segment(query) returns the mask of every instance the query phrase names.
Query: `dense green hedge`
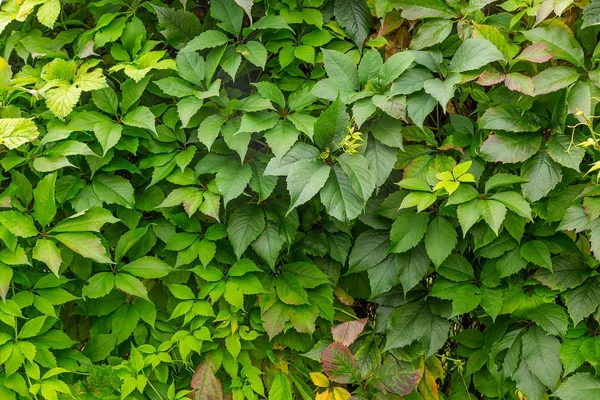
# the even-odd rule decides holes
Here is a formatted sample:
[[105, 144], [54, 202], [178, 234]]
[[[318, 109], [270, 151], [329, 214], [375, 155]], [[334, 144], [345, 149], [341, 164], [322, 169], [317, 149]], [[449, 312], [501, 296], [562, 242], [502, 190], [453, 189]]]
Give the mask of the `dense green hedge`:
[[600, 136], [594, 124], [600, 95], [600, 0], [540, 0], [183, 0], [164, 3], [159, 0], [7, 0], [0, 7], [0, 399], [205, 400], [327, 400], [538, 399], [600, 400], [600, 185]]

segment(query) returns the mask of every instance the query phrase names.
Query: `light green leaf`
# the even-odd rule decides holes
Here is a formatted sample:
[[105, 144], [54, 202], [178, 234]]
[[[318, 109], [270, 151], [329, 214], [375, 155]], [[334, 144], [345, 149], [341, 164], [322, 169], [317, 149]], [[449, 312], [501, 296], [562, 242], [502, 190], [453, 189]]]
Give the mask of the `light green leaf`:
[[133, 187], [130, 182], [122, 177], [115, 175], [107, 175], [103, 174], [95, 177], [92, 183], [93, 190], [100, 200], [108, 204], [118, 204], [128, 208], [134, 208], [135, 203]]
[[34, 215], [36, 220], [44, 227], [48, 225], [55, 217], [57, 210], [55, 202], [55, 193], [56, 173], [50, 173], [41, 180], [33, 191], [34, 197]]
[[146, 129], [150, 130], [156, 134], [155, 122], [155, 118], [153, 114], [148, 107], [140, 106], [130, 111], [124, 116], [122, 120], [123, 124], [130, 126]]
[[116, 288], [130, 295], [136, 296], [149, 301], [147, 290], [143, 283], [140, 280], [133, 276], [128, 274], [119, 273], [114, 276], [114, 281]]
[[38, 239], [32, 253], [32, 258], [40, 261], [47, 265], [50, 270], [57, 276], [59, 276], [59, 269], [62, 262], [62, 258], [59, 250], [53, 241], [45, 239]]
[[4, 144], [7, 148], [12, 149], [16, 148], [25, 143], [31, 142], [39, 136], [39, 130], [32, 120], [24, 118], [0, 118], [0, 144]]
[[129, 273], [137, 277], [149, 279], [163, 278], [170, 273], [173, 269], [172, 267], [163, 261], [155, 257], [146, 256], [138, 259], [125, 265], [120, 271]]
[[91, 233], [60, 233], [54, 238], [75, 252], [86, 258], [91, 259], [99, 263], [106, 264], [112, 264], [113, 262], [107, 254], [106, 251], [99, 238]]
[[575, 83], [579, 79], [580, 75], [574, 68], [560, 66], [558, 67], [551, 67], [546, 69], [533, 77], [533, 81], [535, 88], [535, 92], [536, 96], [549, 93], [554, 92], [567, 87]]
[[266, 64], [267, 58], [267, 51], [265, 47], [259, 42], [255, 41], [250, 41], [245, 44], [238, 46], [236, 50], [245, 58], [250, 62], [255, 65], [264, 69]]
[[9, 232], [18, 237], [30, 237], [37, 236], [38, 232], [34, 224], [33, 218], [29, 215], [23, 214], [17, 211], [4, 211], [0, 212], [0, 222]]
[[488, 40], [481, 38], [471, 38], [464, 41], [457, 50], [452, 59], [449, 66], [450, 71], [455, 72], [464, 72], [480, 68], [493, 62], [505, 59], [501, 52]]

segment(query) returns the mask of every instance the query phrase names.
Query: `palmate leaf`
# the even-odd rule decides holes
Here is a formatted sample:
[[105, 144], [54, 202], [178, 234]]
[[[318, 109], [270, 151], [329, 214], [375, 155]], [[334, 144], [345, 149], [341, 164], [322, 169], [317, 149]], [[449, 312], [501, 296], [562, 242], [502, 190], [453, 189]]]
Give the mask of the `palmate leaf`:
[[[348, 1], [221, 0], [141, 3], [135, 11], [121, 1], [97, 1], [80, 8], [55, 0], [8, 0], [0, 5], [0, 31], [6, 32], [0, 64], [0, 299], [0, 398], [105, 398], [157, 396], [167, 399], [271, 399], [462, 398], [593, 399], [598, 397], [599, 341], [595, 335], [600, 304], [600, 190], [597, 183], [596, 106], [600, 97], [600, 47], [596, 49], [597, 1], [540, 0], [526, 7], [520, 2], [418, 0]], [[455, 367], [461, 359], [467, 367], [463, 380]]]

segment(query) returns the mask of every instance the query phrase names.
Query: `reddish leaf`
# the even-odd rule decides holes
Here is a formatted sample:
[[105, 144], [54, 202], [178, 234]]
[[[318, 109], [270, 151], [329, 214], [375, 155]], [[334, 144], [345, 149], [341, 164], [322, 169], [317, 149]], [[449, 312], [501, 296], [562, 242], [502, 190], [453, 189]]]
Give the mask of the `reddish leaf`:
[[358, 337], [362, 332], [367, 322], [367, 318], [363, 318], [358, 320], [346, 322], [338, 325], [332, 328], [332, 333], [334, 341], [344, 344], [346, 346], [350, 346]]
[[416, 370], [406, 363], [396, 360], [393, 356], [388, 356], [385, 360], [383, 364], [378, 367], [374, 372], [369, 384], [384, 393], [391, 393], [401, 395], [406, 395], [411, 393], [416, 386], [421, 376], [421, 371], [418, 369]]
[[215, 377], [214, 372], [215, 368], [212, 361], [208, 360], [200, 365], [193, 375], [191, 382], [191, 387], [195, 390], [193, 394], [193, 400], [224, 400], [220, 380]]
[[542, 63], [548, 61], [554, 57], [547, 50], [547, 45], [543, 43], [535, 43], [530, 46], [524, 49], [518, 57], [518, 59], [524, 60], [536, 63]]
[[348, 347], [338, 342], [334, 342], [327, 347], [322, 354], [321, 361], [322, 361], [323, 369], [328, 376], [330, 380], [336, 382], [344, 384], [353, 383], [359, 383], [361, 380], [359, 367], [354, 356], [351, 352]]
[[506, 75], [505, 84], [508, 89], [514, 91], [518, 91], [529, 96], [535, 96], [534, 84], [533, 79], [530, 77], [520, 73], [510, 73]]
[[496, 71], [490, 70], [486, 70], [480, 74], [479, 79], [478, 77], [477, 83], [482, 86], [492, 86], [496, 84], [500, 83], [505, 80], [505, 75]]

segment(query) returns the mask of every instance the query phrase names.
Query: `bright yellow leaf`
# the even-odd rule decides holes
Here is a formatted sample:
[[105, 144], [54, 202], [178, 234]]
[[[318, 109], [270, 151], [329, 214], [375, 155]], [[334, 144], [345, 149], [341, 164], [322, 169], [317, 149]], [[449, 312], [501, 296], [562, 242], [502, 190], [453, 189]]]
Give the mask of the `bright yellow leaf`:
[[312, 372], [311, 371], [310, 376], [314, 384], [319, 387], [325, 387], [323, 388], [329, 387], [329, 382], [327, 377], [323, 374], [319, 372]]
[[351, 395], [348, 391], [343, 388], [339, 387], [335, 387], [333, 390], [333, 400], [348, 400], [351, 396]]

